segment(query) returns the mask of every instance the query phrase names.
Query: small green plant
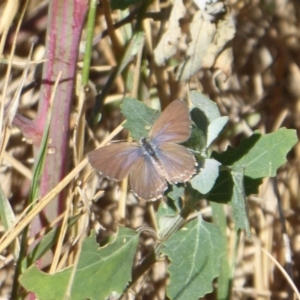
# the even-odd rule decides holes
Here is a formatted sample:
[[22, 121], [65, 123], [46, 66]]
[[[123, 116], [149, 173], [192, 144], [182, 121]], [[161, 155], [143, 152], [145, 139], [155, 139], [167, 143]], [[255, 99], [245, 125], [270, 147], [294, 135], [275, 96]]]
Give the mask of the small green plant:
[[[204, 221], [196, 206], [204, 199], [215, 202], [220, 206], [224, 203], [231, 205], [233, 218], [237, 231], [245, 230], [250, 237], [249, 223], [247, 215], [247, 195], [256, 192], [263, 178], [275, 176], [278, 168], [285, 163], [287, 153], [297, 141], [296, 131], [283, 128], [274, 133], [262, 135], [257, 132], [242, 141], [240, 146], [236, 148], [229, 147], [225, 152], [209, 154], [209, 147], [225, 126], [228, 117], [221, 117], [215, 103], [194, 90], [191, 94], [192, 105], [191, 114], [195, 125], [192, 137], [187, 143], [194, 151], [200, 167], [190, 184], [170, 187], [167, 193], [168, 202], [161, 202], [157, 214], [159, 229], [156, 245], [153, 250], [152, 254], [142, 259], [140, 264], [134, 266], [133, 261], [138, 245], [139, 234], [127, 228], [120, 227], [116, 239], [104, 247], [98, 247], [94, 234], [84, 240], [77, 265], [70, 267], [51, 275], [43, 273], [33, 266], [26, 270], [19, 280], [24, 288], [35, 293], [39, 299], [62, 299], [68, 286], [71, 299], [104, 299], [113, 294], [121, 295], [162, 255], [170, 261], [168, 268], [170, 282], [167, 288], [167, 294], [170, 299], [197, 299], [212, 291], [212, 281], [220, 275], [221, 269], [227, 251], [224, 230], [218, 223]], [[128, 120], [124, 126], [134, 132], [143, 131], [145, 119], [141, 117], [145, 112], [143, 105], [133, 98], [125, 98], [121, 108]], [[148, 110], [148, 122], [156, 111]], [[135, 269], [131, 278], [131, 269]], [[188, 218], [192, 213], [195, 218]], [[213, 218], [222, 217], [214, 214]], [[184, 203], [180, 200], [185, 199]]]

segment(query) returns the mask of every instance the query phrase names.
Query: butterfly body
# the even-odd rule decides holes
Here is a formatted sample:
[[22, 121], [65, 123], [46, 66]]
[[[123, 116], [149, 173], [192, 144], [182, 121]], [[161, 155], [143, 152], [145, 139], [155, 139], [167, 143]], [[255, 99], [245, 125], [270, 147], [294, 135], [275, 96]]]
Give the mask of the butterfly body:
[[151, 142], [150, 140], [144, 137], [142, 139], [141, 137], [140, 143], [142, 146], [144, 150], [144, 154], [146, 155], [148, 154], [153, 157], [155, 157], [155, 147]]
[[139, 143], [131, 143], [127, 142], [108, 145], [93, 151], [88, 155], [91, 165], [105, 176], [112, 179], [119, 180], [123, 179], [129, 174], [132, 191], [140, 198], [147, 200], [155, 200], [162, 196], [167, 187], [167, 181], [171, 184], [188, 181], [195, 172], [195, 159], [188, 149], [181, 145], [177, 144], [186, 141], [190, 135], [190, 126], [191, 122], [187, 105], [182, 100], [175, 100], [164, 110], [153, 126], [148, 137], [142, 137]]

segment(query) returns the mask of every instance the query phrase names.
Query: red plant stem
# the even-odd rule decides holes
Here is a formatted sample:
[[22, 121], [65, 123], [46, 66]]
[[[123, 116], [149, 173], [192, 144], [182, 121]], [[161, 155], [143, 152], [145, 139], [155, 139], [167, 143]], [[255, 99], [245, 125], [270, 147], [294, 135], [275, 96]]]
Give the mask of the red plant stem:
[[[83, 26], [88, 8], [88, 0], [52, 0], [49, 4], [46, 43], [46, 52], [45, 57], [47, 60], [44, 65], [43, 70], [42, 85], [37, 116], [33, 122], [17, 115], [13, 123], [20, 128], [25, 136], [33, 141], [37, 151], [45, 126], [47, 112], [49, 108], [51, 95], [54, 82], [59, 72], [62, 71], [62, 76], [56, 92], [53, 104], [50, 124], [48, 152], [46, 156], [45, 164], [40, 186], [40, 193], [41, 197], [55, 187], [67, 173], [69, 161], [68, 147], [69, 143], [69, 120], [74, 88], [75, 73], [80, 39]], [[39, 231], [41, 227], [58, 216], [63, 211], [65, 203], [64, 195], [62, 192], [43, 212], [43, 222], [37, 220], [33, 222], [31, 235]]]
[[[41, 93], [41, 97], [37, 117], [35, 121], [37, 127], [42, 131], [45, 126], [45, 122], [51, 96], [53, 84], [59, 72], [62, 71], [62, 77], [55, 96], [52, 110], [49, 137], [49, 153], [47, 154], [42, 178], [41, 177], [40, 193], [42, 197], [58, 184], [67, 173], [67, 169], [69, 161], [68, 149], [69, 139], [69, 120], [71, 105], [73, 97], [75, 75], [79, 44], [88, 6], [88, 0], [53, 0], [50, 4], [48, 16], [48, 27], [46, 39], [46, 58], [49, 60], [44, 64], [43, 77], [44, 84]], [[52, 220], [56, 217], [63, 211], [65, 203], [63, 193], [58, 196], [57, 201], [53, 201], [43, 212], [47, 220]]]

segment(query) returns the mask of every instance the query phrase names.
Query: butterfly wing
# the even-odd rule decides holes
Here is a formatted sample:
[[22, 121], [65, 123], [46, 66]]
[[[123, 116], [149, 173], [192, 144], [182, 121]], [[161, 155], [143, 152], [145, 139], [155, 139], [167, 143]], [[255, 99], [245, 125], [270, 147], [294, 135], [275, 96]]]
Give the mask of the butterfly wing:
[[143, 155], [143, 151], [141, 147], [137, 144], [133, 143], [122, 142], [109, 145], [102, 147], [90, 152], [88, 156], [89, 161], [92, 167], [96, 169], [100, 172], [106, 177], [117, 180], [123, 180], [125, 177], [135, 165], [137, 160]]
[[167, 181], [172, 184], [180, 182], [186, 182], [195, 174], [196, 168], [195, 169], [196, 163], [194, 157], [184, 146], [173, 143], [165, 143], [156, 150], [156, 154], [160, 162], [161, 166], [164, 171], [164, 174]]
[[185, 141], [189, 138], [190, 134], [190, 127], [191, 123], [189, 111], [187, 104], [181, 100], [175, 100], [169, 104], [161, 114], [157, 120], [154, 124], [150, 132], [150, 138], [154, 144], [159, 146], [164, 143], [169, 142], [180, 143]]
[[139, 197], [149, 201], [153, 201], [161, 197], [167, 188], [167, 183], [165, 178], [159, 167], [155, 163], [151, 157], [146, 153], [143, 157], [139, 157], [134, 166], [130, 172], [130, 183], [133, 193]]

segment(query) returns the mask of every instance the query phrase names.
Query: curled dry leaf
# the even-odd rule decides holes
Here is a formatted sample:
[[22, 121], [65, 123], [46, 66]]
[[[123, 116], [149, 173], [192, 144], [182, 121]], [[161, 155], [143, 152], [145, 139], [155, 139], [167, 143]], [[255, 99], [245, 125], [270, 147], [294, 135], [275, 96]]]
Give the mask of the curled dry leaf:
[[176, 53], [179, 40], [182, 34], [181, 29], [179, 23], [179, 19], [183, 18], [186, 12], [186, 9], [182, 1], [183, 0], [175, 0], [170, 16], [169, 21], [169, 26], [167, 30], [163, 35], [159, 43], [154, 51], [154, 56], [156, 64], [160, 66], [164, 64], [166, 60], [173, 56]]
[[[216, 3], [220, 0], [193, 0], [193, 1], [197, 6], [199, 8], [203, 11], [206, 9], [206, 6], [214, 3]], [[221, 3], [223, 4], [223, 2], [218, 2]]]
[[187, 80], [202, 68], [209, 68], [213, 66], [221, 69], [228, 76], [231, 72], [232, 53], [229, 47], [229, 42], [233, 39], [235, 32], [235, 27], [233, 19], [231, 15], [228, 11], [220, 18], [215, 18], [224, 10], [224, 5], [220, 5], [223, 3], [218, 2], [206, 7], [206, 11], [199, 10], [195, 15], [191, 24], [190, 29], [192, 41], [188, 46], [187, 58], [179, 67], [177, 73], [177, 79], [182, 80]]
[[192, 40], [188, 47], [186, 60], [179, 66], [177, 74], [178, 79], [183, 80], [187, 80], [199, 70], [202, 66], [203, 58], [206, 54], [207, 50], [211, 44], [216, 33], [216, 24], [204, 19], [204, 13], [200, 10], [195, 14], [192, 22], [190, 28], [191, 36]]
[[227, 77], [230, 76], [231, 72], [231, 67], [233, 59], [233, 57], [232, 48], [229, 46], [225, 48], [216, 59], [216, 60], [213, 67], [216, 69], [220, 69]]
[[235, 34], [235, 26], [234, 21], [232, 15], [228, 13], [217, 23], [217, 31], [213, 42], [208, 49], [207, 53], [203, 59], [203, 63], [202, 68], [209, 68], [213, 66], [216, 68], [220, 68], [227, 76], [230, 75], [231, 71], [232, 55], [232, 51], [228, 44], [233, 38]]

